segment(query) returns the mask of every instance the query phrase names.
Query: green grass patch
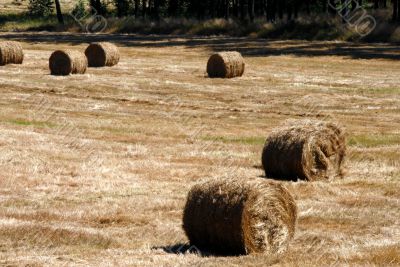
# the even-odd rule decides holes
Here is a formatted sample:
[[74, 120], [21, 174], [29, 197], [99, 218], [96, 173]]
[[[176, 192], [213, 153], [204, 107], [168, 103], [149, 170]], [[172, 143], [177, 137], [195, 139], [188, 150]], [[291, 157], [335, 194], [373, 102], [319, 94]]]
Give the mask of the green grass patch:
[[204, 136], [199, 139], [206, 141], [213, 141], [225, 143], [236, 143], [248, 145], [257, 145], [264, 144], [266, 138], [264, 137], [235, 137], [217, 136]]
[[57, 126], [58, 125], [49, 122], [35, 121], [31, 121], [20, 119], [15, 119], [11, 120], [8, 120], [7, 123], [8, 123], [21, 126], [33, 126], [43, 128], [47, 127], [48, 128], [53, 128]]
[[400, 134], [383, 134], [377, 135], [379, 134], [370, 135], [362, 134], [364, 135], [359, 135], [351, 136], [348, 141], [348, 145], [351, 146], [365, 147], [367, 148], [384, 146], [399, 145], [400, 145]]
[[[67, 28], [64, 26], [59, 25], [56, 16], [54, 15], [47, 17], [33, 17], [26, 13], [12, 14], [0, 14], [0, 31], [60, 31]], [[68, 25], [69, 20], [67, 20]]]

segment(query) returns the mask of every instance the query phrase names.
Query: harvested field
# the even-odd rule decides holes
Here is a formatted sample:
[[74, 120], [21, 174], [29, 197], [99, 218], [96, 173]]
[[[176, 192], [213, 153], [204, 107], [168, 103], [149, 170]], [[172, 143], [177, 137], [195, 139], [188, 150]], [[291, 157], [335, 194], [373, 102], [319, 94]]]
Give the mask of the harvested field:
[[[24, 64], [0, 66], [0, 166], [0, 265], [134, 266], [264, 266], [269, 263], [279, 266], [398, 266], [400, 262], [400, 81], [400, 53], [395, 45], [360, 45], [336, 42], [267, 41], [236, 38], [186, 38], [155, 36], [105, 35], [85, 36], [77, 34], [1, 33], [0, 40], [21, 41], [25, 53]], [[273, 259], [260, 255], [233, 257], [201, 256], [185, 245], [188, 241], [182, 228], [182, 216], [187, 194], [193, 185], [210, 178], [246, 177], [263, 179], [264, 173], [260, 159], [266, 136], [287, 120], [304, 118], [337, 121], [347, 129], [348, 143], [344, 178], [328, 182], [283, 182], [296, 200], [299, 212], [296, 233], [289, 247], [287, 256]], [[86, 73], [63, 77], [49, 75], [48, 60], [54, 50], [70, 49], [84, 51], [88, 42], [113, 42], [120, 48], [121, 60], [114, 68], [89, 68]], [[206, 64], [211, 53], [228, 50], [240, 51], [246, 62], [246, 71], [243, 77], [231, 79], [207, 79]]]
[[[0, 0], [0, 7], [1, 11], [5, 14], [13, 12], [13, 13], [26, 12], [28, 9], [29, 0]], [[62, 2], [65, 7], [66, 10], [71, 10], [75, 4], [75, 0], [63, 0]]]

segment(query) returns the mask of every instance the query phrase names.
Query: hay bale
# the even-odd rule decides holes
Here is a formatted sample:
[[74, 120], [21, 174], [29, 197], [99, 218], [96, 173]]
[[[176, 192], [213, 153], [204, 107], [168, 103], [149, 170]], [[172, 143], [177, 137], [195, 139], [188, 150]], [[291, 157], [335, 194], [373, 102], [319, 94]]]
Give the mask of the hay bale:
[[88, 63], [86, 57], [82, 52], [73, 50], [58, 50], [53, 52], [49, 60], [49, 67], [52, 75], [59, 75], [80, 74], [84, 74], [86, 71]]
[[262, 154], [262, 162], [266, 176], [286, 180], [292, 180], [294, 181], [298, 179], [311, 181], [328, 179], [342, 176], [342, 165], [346, 151], [346, 140], [344, 131], [336, 124], [330, 122], [314, 121], [306, 120], [304, 121], [298, 121], [274, 130], [267, 139]]
[[297, 215], [297, 207], [292, 196], [282, 184], [262, 179], [226, 179], [222, 180], [212, 180], [195, 186], [189, 191], [183, 217], [183, 228], [191, 243], [200, 249], [218, 253], [233, 255], [256, 253], [262, 253], [270, 255], [278, 255], [284, 253], [294, 235]]
[[24, 55], [22, 47], [20, 43], [13, 41], [3, 41], [5, 42], [0, 42], [0, 65], [2, 66], [8, 64], [21, 64], [23, 63]]
[[207, 72], [210, 78], [228, 78], [239, 77], [243, 75], [245, 69], [245, 65], [244, 60], [242, 56], [239, 52], [221, 52], [211, 56], [208, 61], [207, 66]]
[[88, 60], [89, 67], [96, 67], [113, 66], [117, 64], [118, 64], [120, 57], [119, 51], [118, 49], [114, 44], [106, 42], [100, 42], [96, 43], [91, 43], [87, 48], [85, 51], [85, 54]]

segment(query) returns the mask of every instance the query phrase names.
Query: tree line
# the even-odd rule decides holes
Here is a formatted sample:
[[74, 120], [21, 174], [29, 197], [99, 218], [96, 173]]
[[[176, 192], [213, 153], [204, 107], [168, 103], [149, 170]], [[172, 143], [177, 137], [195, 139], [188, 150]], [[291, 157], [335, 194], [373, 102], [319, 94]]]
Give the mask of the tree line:
[[[115, 7], [116, 15], [121, 17], [131, 15], [138, 17], [146, 17], [156, 19], [163, 17], [194, 17], [198, 19], [217, 18], [234, 18], [252, 22], [255, 18], [264, 17], [268, 22], [273, 22], [284, 19], [291, 20], [297, 18], [300, 13], [310, 14], [313, 13], [322, 14], [324, 13], [333, 15], [339, 12], [343, 14], [347, 14], [358, 9], [370, 8], [375, 9], [392, 7], [393, 11], [392, 20], [400, 20], [400, 0], [112, 0], [112, 3]], [[99, 0], [90, 0], [90, 5], [101, 13], [106, 12], [103, 1]]]
[[[101, 15], [109, 15], [113, 11], [117, 17], [132, 16], [139, 18], [159, 19], [165, 17], [184, 17], [201, 19], [218, 18], [223, 18], [227, 19], [232, 18], [247, 22], [251, 22], [258, 18], [263, 18], [270, 22], [274, 22], [280, 20], [292, 20], [297, 18], [300, 13], [305, 14], [326, 14], [347, 16], [351, 16], [351, 12], [363, 11], [367, 9], [392, 8], [392, 21], [400, 21], [400, 0], [87, 0], [79, 0], [77, 6], [83, 6], [90, 5], [93, 9], [93, 11]], [[30, 0], [31, 6], [44, 6], [55, 5], [59, 21], [63, 22], [60, 0]]]

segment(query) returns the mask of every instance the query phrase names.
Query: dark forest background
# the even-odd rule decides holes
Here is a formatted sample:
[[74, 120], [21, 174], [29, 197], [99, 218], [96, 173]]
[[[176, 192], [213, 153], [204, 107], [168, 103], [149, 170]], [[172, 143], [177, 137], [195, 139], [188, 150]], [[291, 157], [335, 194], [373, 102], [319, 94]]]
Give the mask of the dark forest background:
[[[0, 30], [7, 31], [87, 31], [87, 25], [98, 23], [94, 19], [103, 18], [103, 22], [107, 27], [100, 27], [102, 32], [113, 33], [171, 34], [212, 35], [247, 36], [265, 38], [315, 40], [331, 40], [400, 42], [400, 0], [75, 0], [12, 0], [28, 4], [27, 13], [0, 14]], [[366, 25], [366, 30], [361, 30]]]
[[[116, 16], [123, 16], [133, 15], [137, 17], [150, 17], [156, 19], [163, 17], [194, 17], [198, 19], [217, 18], [234, 18], [252, 22], [255, 18], [262, 17], [268, 21], [273, 22], [279, 19], [285, 19], [289, 20], [297, 18], [300, 13], [307, 14], [315, 13], [337, 15], [338, 12], [345, 15], [351, 15], [351, 12], [355, 12], [361, 8], [366, 9], [392, 8], [391, 17], [394, 21], [400, 19], [400, 0], [115, 0], [111, 2], [115, 6]], [[106, 7], [110, 4], [100, 0], [90, 0], [90, 5], [104, 15], [108, 12]]]

